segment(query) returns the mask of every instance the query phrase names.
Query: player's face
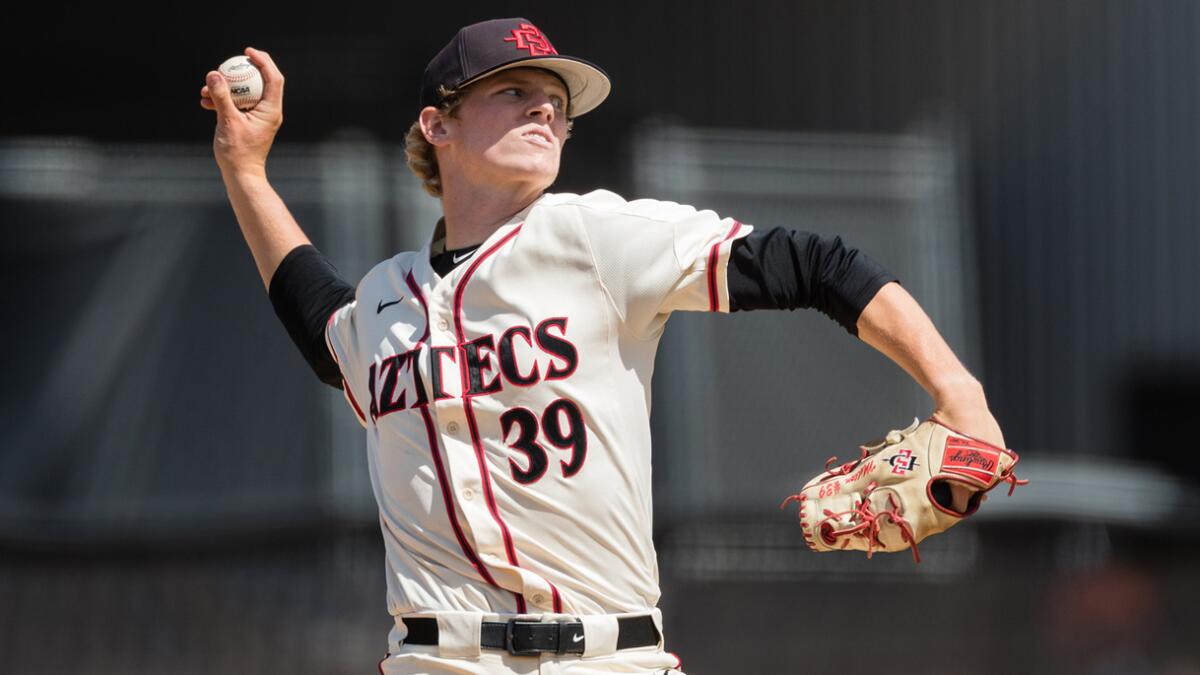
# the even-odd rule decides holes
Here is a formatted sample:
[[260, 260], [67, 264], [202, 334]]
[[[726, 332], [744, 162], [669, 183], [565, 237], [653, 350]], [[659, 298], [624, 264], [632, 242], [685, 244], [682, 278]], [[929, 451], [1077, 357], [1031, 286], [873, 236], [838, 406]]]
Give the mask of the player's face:
[[518, 68], [500, 73], [472, 85], [458, 109], [456, 119], [449, 122], [453, 129], [454, 141], [451, 145], [451, 155], [458, 169], [474, 181], [499, 185], [516, 182], [542, 191], [551, 185], [557, 176], [562, 148], [568, 134], [566, 110], [568, 95], [560, 79], [547, 71], [534, 68]]

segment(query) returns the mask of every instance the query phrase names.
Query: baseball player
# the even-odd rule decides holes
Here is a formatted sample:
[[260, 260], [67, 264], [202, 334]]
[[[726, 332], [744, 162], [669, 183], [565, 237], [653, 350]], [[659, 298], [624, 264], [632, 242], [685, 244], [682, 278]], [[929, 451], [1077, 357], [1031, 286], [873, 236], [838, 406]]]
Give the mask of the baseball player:
[[[650, 382], [658, 340], [674, 310], [725, 312], [772, 308], [815, 307], [899, 364], [933, 396], [939, 419], [980, 439], [1004, 444], [978, 383], [960, 364], [917, 304], [886, 270], [839, 240], [786, 229], [761, 229], [687, 205], [651, 200], [628, 201], [603, 189], [583, 195], [549, 193], [574, 119], [594, 110], [610, 92], [605, 71], [585, 60], [561, 54], [532, 22], [516, 18], [482, 22], [461, 29], [424, 70], [419, 112], [406, 138], [409, 164], [444, 210], [424, 248], [385, 259], [351, 287], [310, 243], [266, 178], [266, 158], [282, 119], [283, 76], [265, 51], [245, 50], [264, 75], [265, 97], [252, 111], [238, 111], [220, 74], [208, 73], [200, 104], [218, 114], [213, 148], [232, 206], [278, 316], [321, 380], [340, 389], [365, 430], [370, 471], [386, 552], [388, 610], [395, 620], [382, 673], [661, 673], [679, 670], [679, 659], [664, 649], [656, 559], [651, 537]], [[968, 493], [947, 496], [960, 510]]]

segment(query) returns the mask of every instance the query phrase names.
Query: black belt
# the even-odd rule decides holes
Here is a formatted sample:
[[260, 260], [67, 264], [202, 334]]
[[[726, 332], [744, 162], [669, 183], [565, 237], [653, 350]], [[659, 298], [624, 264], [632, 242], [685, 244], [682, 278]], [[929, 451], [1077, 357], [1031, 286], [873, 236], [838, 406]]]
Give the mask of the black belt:
[[[584, 624], [576, 622], [548, 623], [511, 619], [506, 622], [482, 621], [480, 646], [486, 648], [503, 649], [516, 656], [534, 656], [545, 652], [561, 654], [583, 654], [585, 645]], [[617, 617], [618, 637], [617, 650], [658, 645], [660, 634], [650, 615], [632, 617]], [[421, 645], [438, 645], [439, 634], [437, 620], [433, 618], [403, 618], [408, 634], [403, 643]]]

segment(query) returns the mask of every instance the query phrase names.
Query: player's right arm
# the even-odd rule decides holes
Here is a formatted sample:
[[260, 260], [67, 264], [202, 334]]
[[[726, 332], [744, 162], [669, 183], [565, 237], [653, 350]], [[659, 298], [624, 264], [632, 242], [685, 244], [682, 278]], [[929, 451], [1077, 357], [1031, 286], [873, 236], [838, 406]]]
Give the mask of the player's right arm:
[[247, 47], [245, 53], [263, 75], [264, 97], [252, 110], [243, 111], [234, 106], [227, 81], [215, 70], [206, 74], [206, 84], [201, 90], [201, 106], [217, 113], [213, 149], [233, 210], [276, 312], [305, 359], [323, 382], [335, 387], [342, 387], [341, 371], [324, 341], [327, 322], [334, 311], [354, 300], [354, 289], [340, 277], [332, 265], [316, 250], [267, 179], [266, 160], [276, 134], [282, 123], [283, 75], [266, 52]]
[[216, 111], [217, 119], [213, 142], [213, 150], [232, 206], [244, 237], [250, 249], [264, 286], [269, 288], [272, 277], [281, 261], [296, 247], [309, 244], [309, 240], [267, 179], [266, 160], [276, 134], [282, 123], [283, 75], [266, 52], [247, 47], [245, 54], [262, 73], [264, 88], [263, 99], [252, 110], [239, 110], [233, 102], [228, 84], [217, 70], [206, 74], [206, 84], [201, 90], [201, 107]]

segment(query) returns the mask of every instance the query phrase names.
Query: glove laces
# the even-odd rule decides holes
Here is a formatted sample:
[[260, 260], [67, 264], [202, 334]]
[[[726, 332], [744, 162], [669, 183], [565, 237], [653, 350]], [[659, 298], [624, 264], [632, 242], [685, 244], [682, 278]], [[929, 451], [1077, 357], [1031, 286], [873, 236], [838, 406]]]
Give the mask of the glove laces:
[[1017, 487], [1027, 485], [1030, 481], [1018, 479], [1015, 475], [1015, 468], [1017, 463], [1019, 463], [1019, 457], [998, 479], [996, 485], [1005, 482], [1009, 484], [1008, 496], [1011, 496]]
[[[886, 545], [879, 539], [882, 526], [888, 521], [897, 526], [902, 540], [909, 544], [915, 562], [920, 563], [918, 547], [912, 532], [912, 527], [900, 512], [900, 505], [893, 494], [887, 494], [887, 507], [877, 511], [873, 509], [870, 499], [871, 494], [878, 488], [878, 484], [873, 480], [863, 492], [860, 500], [856, 500], [853, 508], [838, 513], [828, 509], [823, 510], [824, 518], [817, 523], [817, 528], [826, 544], [834, 546], [841, 540], [840, 548], [845, 549], [849, 547], [852, 537], [865, 539], [867, 558], [871, 558], [876, 548], [885, 549]], [[838, 531], [833, 524], [847, 518], [853, 525]]]

